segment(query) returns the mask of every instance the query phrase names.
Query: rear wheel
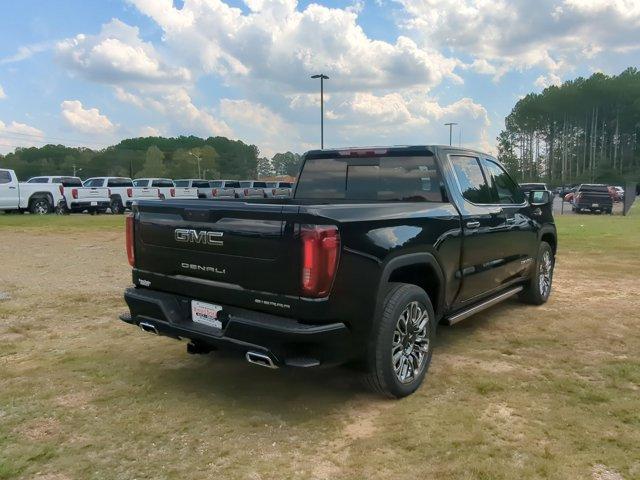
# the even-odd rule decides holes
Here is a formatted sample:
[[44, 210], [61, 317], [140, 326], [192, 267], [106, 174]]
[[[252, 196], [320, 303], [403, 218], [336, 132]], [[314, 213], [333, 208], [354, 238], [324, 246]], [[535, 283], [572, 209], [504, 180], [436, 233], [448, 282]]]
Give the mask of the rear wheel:
[[551, 292], [552, 283], [555, 260], [552, 248], [547, 242], [541, 242], [535, 265], [535, 270], [529, 282], [521, 293], [520, 298], [523, 302], [535, 305], [541, 305], [547, 301]]
[[124, 211], [124, 207], [120, 198], [116, 197], [115, 197], [111, 199], [110, 206], [111, 212], [114, 214], [122, 214]]
[[390, 398], [401, 398], [411, 394], [420, 387], [428, 369], [431, 360], [435, 330], [435, 317], [433, 308], [429, 298], [425, 291], [415, 285], [396, 283], [390, 286], [380, 313], [376, 319], [367, 355], [367, 371], [364, 380], [371, 389]]
[[48, 198], [44, 197], [39, 197], [31, 200], [29, 204], [29, 211], [33, 214], [43, 215], [50, 213], [51, 209], [51, 203]]

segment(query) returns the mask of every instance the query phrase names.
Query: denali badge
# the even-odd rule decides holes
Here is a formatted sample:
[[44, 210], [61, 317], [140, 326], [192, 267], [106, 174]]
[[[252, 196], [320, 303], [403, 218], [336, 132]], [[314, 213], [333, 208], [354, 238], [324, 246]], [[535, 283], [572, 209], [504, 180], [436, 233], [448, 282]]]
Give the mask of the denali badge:
[[181, 266], [182, 268], [196, 271], [200, 271], [219, 274], [223, 275], [226, 274], [226, 269], [209, 266], [206, 266], [181, 262]]
[[191, 229], [175, 229], [174, 233], [174, 237], [177, 242], [188, 243], [194, 243], [218, 246], [223, 246], [223, 241], [217, 239], [223, 237], [223, 232], [207, 231], [198, 231]]

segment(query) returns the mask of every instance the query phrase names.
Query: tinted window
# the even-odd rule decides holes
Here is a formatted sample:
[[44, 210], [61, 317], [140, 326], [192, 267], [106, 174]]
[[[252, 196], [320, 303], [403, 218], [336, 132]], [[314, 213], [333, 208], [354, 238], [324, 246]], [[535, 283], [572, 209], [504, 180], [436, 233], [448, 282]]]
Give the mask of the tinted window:
[[147, 180], [134, 180], [133, 182], [134, 186], [139, 187], [148, 187], [149, 183], [149, 181]]
[[176, 187], [189, 187], [189, 181], [187, 180], [176, 180], [174, 183]]
[[257, 182], [253, 182], [253, 187], [256, 188], [265, 188], [267, 187], [266, 182], [265, 182], [255, 181]]
[[172, 181], [168, 179], [160, 179], [156, 180], [152, 180], [152, 187], [161, 187], [159, 188], [173, 187], [174, 185]]
[[198, 188], [208, 188], [209, 186], [209, 182], [204, 180], [193, 180], [192, 185], [193, 187]]
[[305, 163], [296, 192], [296, 199], [332, 199], [398, 201], [442, 201], [440, 177], [433, 157], [372, 157], [365, 158], [308, 159]]
[[211, 181], [210, 184], [211, 187], [219, 188], [223, 186], [223, 182], [221, 181]]
[[252, 182], [248, 181], [241, 181], [240, 183], [239, 181], [240, 187], [245, 188], [251, 188], [252, 184]]
[[41, 184], [44, 183], [48, 183], [48, 178], [44, 177], [35, 177], [37, 178], [32, 178], [27, 181], [27, 183], [37, 183]]
[[289, 182], [279, 182], [279, 187], [282, 188], [291, 188], [292, 186], [293, 185]]
[[477, 158], [466, 156], [450, 156], [457, 180], [464, 198], [476, 204], [487, 204], [494, 203], [491, 192], [483, 173]]
[[236, 181], [226, 181], [224, 186], [226, 187], [224, 188], [240, 188], [240, 182]]
[[55, 179], [59, 181], [55, 183], [61, 183], [63, 186], [68, 187], [83, 187], [82, 182], [79, 178], [73, 177], [62, 177], [63, 178], [57, 179]]
[[497, 194], [498, 203], [503, 204], [519, 204], [524, 202], [524, 195], [522, 191], [514, 181], [509, 176], [505, 170], [498, 164], [490, 160], [483, 160], [484, 164], [490, 177], [494, 196]]
[[90, 179], [84, 182], [84, 186], [89, 187], [101, 187], [103, 184], [104, 179]]
[[595, 192], [608, 193], [608, 189], [607, 186], [603, 185], [590, 185], [584, 184], [586, 185], [581, 185], [578, 189], [578, 191], [587, 192]]
[[270, 188], [277, 188], [278, 186], [278, 182], [266, 182], [267, 187]]
[[133, 183], [131, 179], [123, 178], [110, 178], [112, 179], [108, 179], [107, 186], [110, 187], [133, 187]]
[[10, 183], [12, 180], [10, 173], [7, 171], [0, 171], [0, 184], [3, 184]]

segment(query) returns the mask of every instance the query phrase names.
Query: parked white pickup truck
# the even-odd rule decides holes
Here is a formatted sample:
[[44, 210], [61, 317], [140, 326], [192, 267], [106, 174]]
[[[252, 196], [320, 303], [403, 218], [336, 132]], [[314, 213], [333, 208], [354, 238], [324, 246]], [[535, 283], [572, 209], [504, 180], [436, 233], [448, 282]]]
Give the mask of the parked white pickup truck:
[[183, 199], [194, 198], [198, 198], [198, 188], [178, 187], [177, 188], [173, 180], [165, 178], [140, 178], [132, 180], [135, 187], [154, 187], [159, 189], [161, 198], [178, 198]]
[[160, 199], [160, 192], [158, 188], [135, 187], [131, 178], [121, 177], [93, 177], [85, 180], [84, 187], [105, 187], [109, 189], [110, 203], [110, 208], [113, 214], [120, 214], [124, 212], [125, 208], [130, 208], [134, 200], [147, 200]]
[[58, 185], [54, 184], [31, 184], [18, 182], [17, 176], [13, 170], [5, 169], [0, 169], [0, 209], [8, 213], [15, 211], [21, 212], [27, 210], [35, 214], [46, 214], [52, 212], [54, 207], [62, 198]]
[[30, 178], [25, 184], [56, 184], [62, 197], [55, 205], [55, 211], [60, 214], [64, 214], [87, 211], [91, 213], [105, 213], [110, 206], [109, 192], [108, 188], [89, 187], [83, 187], [82, 181], [79, 177], [65, 176], [40, 176]]

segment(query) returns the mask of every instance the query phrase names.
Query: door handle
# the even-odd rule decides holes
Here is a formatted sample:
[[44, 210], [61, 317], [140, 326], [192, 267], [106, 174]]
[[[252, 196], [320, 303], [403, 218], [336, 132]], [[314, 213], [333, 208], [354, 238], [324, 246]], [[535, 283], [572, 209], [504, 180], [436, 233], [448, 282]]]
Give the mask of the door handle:
[[480, 227], [480, 222], [478, 221], [470, 221], [466, 222], [466, 227], [472, 229], [474, 229]]
[[9, 189], [15, 190], [17, 188], [14, 186], [10, 186]]

